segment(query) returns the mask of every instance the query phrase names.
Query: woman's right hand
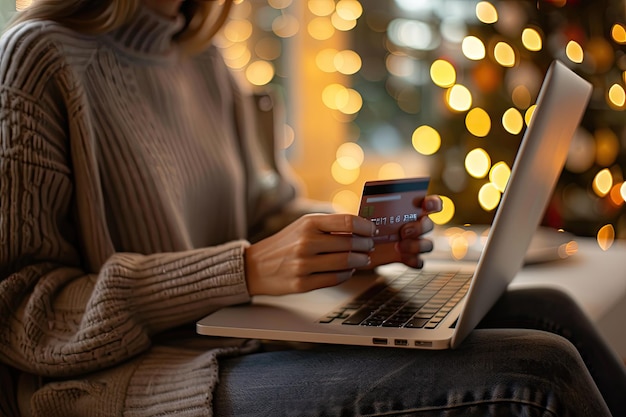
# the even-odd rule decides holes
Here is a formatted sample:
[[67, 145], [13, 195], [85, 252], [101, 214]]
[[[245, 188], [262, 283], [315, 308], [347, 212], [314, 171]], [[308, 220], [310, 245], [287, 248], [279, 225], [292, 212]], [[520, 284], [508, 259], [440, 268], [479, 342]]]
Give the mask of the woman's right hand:
[[245, 253], [246, 278], [250, 295], [277, 295], [302, 292], [335, 285], [348, 279], [356, 269], [366, 267], [371, 262], [370, 253], [374, 247], [373, 238], [377, 232], [375, 225], [369, 220], [351, 214], [310, 214], [302, 217], [274, 235], [250, 246]]

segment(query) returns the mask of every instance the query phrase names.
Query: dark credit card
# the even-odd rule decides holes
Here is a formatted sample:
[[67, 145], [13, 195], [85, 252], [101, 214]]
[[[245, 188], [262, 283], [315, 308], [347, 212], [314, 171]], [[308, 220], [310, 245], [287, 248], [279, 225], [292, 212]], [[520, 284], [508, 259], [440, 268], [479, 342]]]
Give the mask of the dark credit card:
[[408, 222], [417, 221], [422, 214], [422, 209], [414, 203], [419, 202], [426, 196], [430, 178], [424, 177], [422, 178], [414, 178], [394, 180], [369, 181], [365, 183], [360, 206], [359, 216], [366, 218], [375, 223], [380, 231], [379, 235], [374, 238], [375, 242], [390, 242], [399, 240], [399, 231], [402, 225]]

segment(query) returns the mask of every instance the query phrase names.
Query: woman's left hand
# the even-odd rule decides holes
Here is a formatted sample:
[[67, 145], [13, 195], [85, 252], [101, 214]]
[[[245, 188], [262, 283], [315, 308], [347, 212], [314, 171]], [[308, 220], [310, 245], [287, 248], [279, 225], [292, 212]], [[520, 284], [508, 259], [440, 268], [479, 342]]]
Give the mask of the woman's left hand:
[[415, 268], [421, 268], [423, 265], [423, 260], [419, 254], [430, 252], [433, 248], [433, 241], [423, 236], [432, 230], [434, 225], [428, 215], [442, 210], [442, 201], [438, 195], [428, 195], [423, 199], [416, 202], [416, 206], [422, 209], [422, 214], [417, 221], [404, 224], [400, 230], [399, 240], [394, 242], [376, 244], [375, 249], [371, 254], [371, 264], [368, 268], [395, 262], [401, 262], [408, 266]]

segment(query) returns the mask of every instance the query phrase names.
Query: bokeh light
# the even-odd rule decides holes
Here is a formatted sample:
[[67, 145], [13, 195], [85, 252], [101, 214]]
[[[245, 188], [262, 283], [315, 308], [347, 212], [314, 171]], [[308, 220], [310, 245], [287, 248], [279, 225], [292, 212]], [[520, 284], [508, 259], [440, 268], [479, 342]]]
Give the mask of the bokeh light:
[[456, 81], [456, 72], [454, 67], [451, 63], [443, 59], [439, 59], [434, 61], [431, 65], [430, 70], [430, 74], [431, 78], [435, 85], [440, 87], [447, 88], [453, 85]]
[[495, 185], [491, 183], [485, 183], [480, 189], [478, 195], [478, 200], [480, 205], [483, 209], [487, 211], [491, 211], [495, 209], [498, 205], [500, 201], [501, 196], [501, 192], [497, 189]]
[[611, 107], [619, 109], [624, 107], [626, 100], [626, 94], [623, 87], [618, 84], [613, 84], [609, 89], [608, 93], [608, 97], [609, 103]]
[[608, 194], [613, 184], [613, 180], [610, 170], [605, 168], [598, 172], [594, 178], [592, 186], [594, 191], [598, 196], [603, 197]]
[[415, 130], [412, 135], [412, 144], [415, 150], [421, 154], [426, 155], [431, 155], [437, 152], [441, 145], [441, 138], [438, 131], [430, 126], [426, 125], [422, 125]]
[[468, 88], [460, 84], [456, 84], [447, 90], [446, 97], [448, 106], [453, 110], [460, 112], [468, 110], [472, 104], [472, 97], [471, 93]]
[[402, 165], [398, 163], [394, 162], [389, 162], [384, 164], [379, 168], [378, 173], [378, 177], [380, 180], [404, 178], [406, 176], [406, 172]]
[[355, 169], [360, 168], [364, 160], [364, 152], [362, 148], [356, 143], [352, 142], [345, 142], [339, 146], [336, 153], [336, 157], [337, 161], [342, 168], [349, 169]]
[[454, 216], [455, 212], [455, 205], [453, 201], [448, 197], [443, 195], [439, 195], [442, 201], [442, 209], [440, 212], [429, 214], [430, 219], [436, 224], [443, 225], [451, 221]]
[[485, 58], [486, 50], [483, 42], [478, 38], [474, 36], [468, 36], [463, 39], [461, 47], [462, 51], [466, 58], [476, 61]]
[[523, 128], [524, 122], [523, 118], [520, 112], [515, 108], [508, 108], [504, 113], [502, 117], [502, 124], [505, 130], [511, 134], [516, 135], [520, 133]]
[[615, 230], [612, 224], [607, 224], [600, 228], [597, 234], [597, 240], [598, 244], [602, 250], [606, 251], [613, 245], [615, 237]]
[[488, 135], [491, 129], [491, 119], [488, 113], [483, 108], [477, 107], [470, 110], [467, 114], [465, 120], [465, 124], [468, 131], [475, 136], [480, 137], [484, 137]]
[[542, 38], [540, 34], [537, 29], [528, 27], [523, 30], [522, 35], [522, 42], [524, 46], [527, 50], [535, 52], [541, 50], [543, 46]]
[[266, 61], [260, 61], [252, 62], [246, 70], [245, 74], [248, 81], [252, 84], [258, 86], [266, 85], [271, 81], [274, 76], [274, 68], [272, 64]]
[[489, 172], [489, 180], [499, 192], [504, 193], [505, 189], [511, 174], [511, 170], [505, 162], [501, 161], [493, 165]]
[[573, 40], [572, 40], [567, 43], [565, 52], [567, 57], [574, 63], [582, 63], [584, 59], [584, 53], [583, 49], [580, 44]]
[[478, 19], [482, 22], [486, 24], [492, 24], [498, 21], [498, 15], [497, 10], [493, 4], [487, 1], [481, 1], [476, 4], [476, 15]]
[[516, 55], [514, 50], [512, 46], [505, 42], [501, 41], [496, 44], [494, 48], [494, 58], [501, 66], [506, 67], [513, 67], [516, 62]]
[[484, 149], [480, 148], [475, 148], [469, 152], [466, 156], [465, 161], [465, 169], [472, 177], [477, 178], [484, 178], [488, 173], [491, 167], [491, 163], [489, 155]]

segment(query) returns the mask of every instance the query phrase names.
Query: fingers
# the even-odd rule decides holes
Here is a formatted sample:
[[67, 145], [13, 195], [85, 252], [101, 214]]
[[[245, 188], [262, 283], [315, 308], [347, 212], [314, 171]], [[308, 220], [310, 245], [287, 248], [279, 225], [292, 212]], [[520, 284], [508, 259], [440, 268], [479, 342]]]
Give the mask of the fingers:
[[416, 239], [420, 236], [433, 230], [434, 224], [428, 216], [424, 216], [416, 222], [407, 223], [402, 227], [400, 231], [400, 235], [401, 239]]
[[341, 271], [321, 273], [309, 276], [294, 282], [294, 285], [289, 292], [292, 293], [296, 293], [305, 292], [321, 288], [334, 286], [343, 282], [350, 278], [356, 270], [353, 269], [351, 270]]
[[439, 195], [429, 195], [424, 198], [422, 205], [423, 208], [426, 213], [425, 214], [433, 213], [441, 211], [443, 207], [443, 203]]
[[297, 276], [307, 276], [322, 273], [336, 271], [343, 271], [366, 267], [372, 262], [368, 253], [345, 252], [341, 253], [330, 253], [303, 259], [298, 267]]
[[376, 232], [376, 226], [370, 221], [358, 216], [347, 214], [316, 214], [304, 216], [304, 221], [310, 221], [311, 226], [323, 233], [348, 234], [352, 234], [369, 237], [375, 236]]

